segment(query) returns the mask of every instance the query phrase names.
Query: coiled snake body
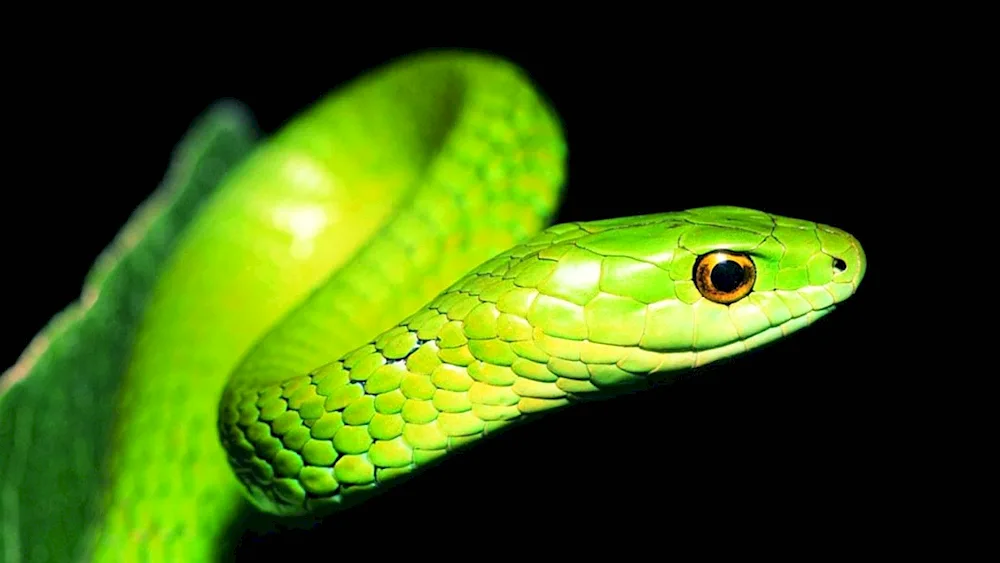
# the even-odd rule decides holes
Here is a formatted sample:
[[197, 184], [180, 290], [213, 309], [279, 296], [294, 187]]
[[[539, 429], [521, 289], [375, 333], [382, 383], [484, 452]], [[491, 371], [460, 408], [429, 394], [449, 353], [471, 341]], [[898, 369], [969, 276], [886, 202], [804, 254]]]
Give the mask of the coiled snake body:
[[81, 523], [79, 554], [86, 560], [211, 561], [228, 518], [247, 497], [260, 509], [281, 514], [324, 513], [343, 508], [512, 424], [592, 395], [610, 395], [768, 343], [809, 324], [855, 293], [866, 269], [863, 251], [853, 236], [833, 227], [736, 207], [714, 207], [546, 227], [561, 194], [566, 152], [559, 121], [522, 72], [506, 61], [471, 53], [428, 53], [395, 62], [331, 94], [291, 122], [227, 174], [176, 237], [148, 295], [112, 404], [112, 429], [100, 459], [102, 480], [93, 520]]

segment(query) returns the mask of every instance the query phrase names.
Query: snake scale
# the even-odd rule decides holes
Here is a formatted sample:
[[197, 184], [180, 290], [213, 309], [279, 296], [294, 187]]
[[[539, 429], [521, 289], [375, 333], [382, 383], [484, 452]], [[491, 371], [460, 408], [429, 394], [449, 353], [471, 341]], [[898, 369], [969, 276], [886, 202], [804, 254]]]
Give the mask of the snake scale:
[[398, 59], [331, 93], [284, 126], [221, 179], [176, 238], [148, 296], [115, 395], [101, 404], [112, 412], [113, 430], [100, 458], [102, 479], [94, 519], [80, 523], [79, 559], [90, 561], [216, 561], [225, 524], [247, 499], [258, 509], [281, 515], [330, 514], [354, 505], [512, 425], [591, 397], [610, 397], [774, 341], [814, 322], [855, 293], [867, 268], [862, 247], [853, 236], [835, 227], [739, 207], [719, 206], [549, 226], [562, 194], [568, 153], [559, 118], [523, 71], [508, 61], [476, 52], [430, 52]]

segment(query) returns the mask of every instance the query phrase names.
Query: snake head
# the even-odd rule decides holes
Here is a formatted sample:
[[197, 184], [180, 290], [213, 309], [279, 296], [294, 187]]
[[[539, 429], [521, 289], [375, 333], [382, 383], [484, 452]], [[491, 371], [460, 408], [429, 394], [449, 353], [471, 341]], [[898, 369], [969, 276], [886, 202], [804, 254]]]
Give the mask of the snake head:
[[523, 313], [536, 330], [534, 340], [545, 355], [577, 358], [589, 368], [593, 385], [604, 387], [635, 380], [636, 376], [687, 369], [742, 353], [804, 328], [856, 293], [867, 265], [862, 247], [852, 235], [835, 227], [739, 207], [721, 206], [634, 217], [555, 225], [511, 255], [520, 262], [509, 268], [516, 284], [537, 292]]
[[857, 291], [866, 270], [866, 259], [860, 243], [851, 234], [832, 226], [736, 207], [708, 207], [685, 211], [681, 216], [690, 226], [679, 235], [671, 255], [671, 262], [682, 276], [675, 283], [675, 297], [672, 308], [687, 308], [688, 313], [677, 318], [690, 319], [690, 337], [671, 337], [654, 344], [670, 351], [683, 347], [693, 351], [698, 365], [754, 348], [803, 328], [833, 310]]

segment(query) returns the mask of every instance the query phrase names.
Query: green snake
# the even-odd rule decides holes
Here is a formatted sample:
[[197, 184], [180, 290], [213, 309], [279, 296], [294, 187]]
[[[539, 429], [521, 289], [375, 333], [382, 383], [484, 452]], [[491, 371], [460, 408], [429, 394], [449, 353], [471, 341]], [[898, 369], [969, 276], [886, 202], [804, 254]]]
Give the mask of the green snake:
[[[103, 271], [110, 271], [138, 241], [158, 236], [169, 251], [141, 305], [141, 314], [113, 395], [98, 403], [111, 418], [108, 443], [100, 452], [101, 484], [92, 518], [80, 522], [75, 555], [86, 561], [209, 561], [217, 559], [226, 524], [247, 500], [259, 510], [281, 515], [334, 514], [425, 470], [504, 429], [591, 397], [611, 397], [774, 341], [816, 321], [856, 292], [866, 269], [865, 255], [856, 238], [835, 227], [749, 209], [721, 206], [548, 226], [563, 192], [567, 151], [559, 118], [523, 71], [508, 61], [477, 53], [433, 52], [399, 59], [333, 92], [296, 117], [225, 173], [174, 236], [144, 215], [130, 222]], [[48, 352], [38, 346], [5, 376], [1, 402], [31, 381], [30, 369]], [[84, 294], [85, 307], [105, 297]], [[43, 344], [59, 340], [54, 328]], [[12, 433], [13, 418], [0, 421]]]

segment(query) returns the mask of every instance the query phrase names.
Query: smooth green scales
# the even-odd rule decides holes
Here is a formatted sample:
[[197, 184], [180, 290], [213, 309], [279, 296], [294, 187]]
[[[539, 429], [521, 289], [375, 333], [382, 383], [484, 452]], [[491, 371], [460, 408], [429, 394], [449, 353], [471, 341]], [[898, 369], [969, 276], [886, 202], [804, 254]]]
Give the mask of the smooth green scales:
[[[833, 227], [736, 208], [718, 207], [543, 228], [557, 204], [564, 177], [566, 150], [558, 121], [520, 71], [507, 63], [476, 54], [437, 53], [403, 59], [342, 89], [297, 118], [226, 176], [186, 217], [174, 212], [180, 194], [161, 195], [129, 225], [89, 282], [83, 303], [90, 316], [112, 301], [116, 267], [148, 252], [149, 290], [137, 294], [134, 339], [130, 335], [120, 377], [103, 376], [119, 394], [95, 405], [108, 413], [108, 442], [94, 441], [102, 477], [91, 518], [78, 523], [80, 533], [48, 551], [98, 560], [209, 560], [216, 557], [226, 525], [248, 491], [259, 508], [289, 515], [344, 506], [526, 416], [571, 404], [575, 397], [618, 391], [745, 351], [805, 326], [854, 293], [865, 272], [864, 252], [853, 237]], [[69, 321], [46, 328], [37, 347], [8, 373], [5, 386], [18, 379], [0, 403], [0, 444], [11, 444], [31, 410], [27, 400]], [[12, 523], [21, 503], [4, 503], [5, 550], [47, 533]], [[14, 447], [1, 469], [9, 481], [30, 479], [30, 459]], [[223, 135], [189, 142], [211, 148], [234, 142]], [[62, 490], [39, 491], [33, 501]]]

